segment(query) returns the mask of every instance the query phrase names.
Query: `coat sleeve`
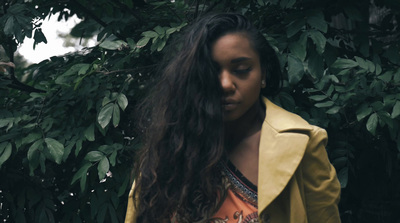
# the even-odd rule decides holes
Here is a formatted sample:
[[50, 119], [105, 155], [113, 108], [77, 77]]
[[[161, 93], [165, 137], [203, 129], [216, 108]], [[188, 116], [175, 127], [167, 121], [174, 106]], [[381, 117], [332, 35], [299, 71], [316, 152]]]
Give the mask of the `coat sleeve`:
[[305, 201], [308, 221], [310, 223], [318, 223], [322, 222], [327, 223], [336, 223], [340, 222], [340, 218], [338, 208], [338, 204], [340, 197], [340, 184], [337, 177], [335, 169], [329, 161], [325, 147], [327, 143], [327, 134], [325, 130], [318, 127], [314, 127], [310, 135], [310, 139], [306, 149], [302, 163], [302, 171], [304, 182]]
[[135, 201], [134, 195], [135, 181], [132, 185], [131, 189], [129, 193], [127, 209], [126, 213], [125, 222], [126, 223], [136, 223], [136, 218]]

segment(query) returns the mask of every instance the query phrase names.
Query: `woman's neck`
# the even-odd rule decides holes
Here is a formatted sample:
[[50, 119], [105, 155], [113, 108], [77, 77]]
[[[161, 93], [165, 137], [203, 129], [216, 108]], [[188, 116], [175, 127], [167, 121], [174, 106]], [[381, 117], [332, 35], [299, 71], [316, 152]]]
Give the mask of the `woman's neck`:
[[238, 119], [233, 121], [227, 122], [224, 123], [225, 133], [225, 143], [228, 150], [232, 149], [239, 143], [249, 137], [257, 133], [261, 130], [261, 127], [265, 117], [265, 110], [260, 99], [259, 103], [255, 103], [245, 114]]

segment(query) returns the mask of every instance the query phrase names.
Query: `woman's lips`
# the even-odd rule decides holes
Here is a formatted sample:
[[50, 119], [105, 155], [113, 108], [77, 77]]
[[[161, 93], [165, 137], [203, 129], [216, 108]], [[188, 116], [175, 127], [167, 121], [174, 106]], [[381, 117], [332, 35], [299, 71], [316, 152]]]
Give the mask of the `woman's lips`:
[[227, 100], [223, 100], [222, 103], [223, 108], [225, 111], [229, 111], [233, 110], [237, 107], [238, 103], [237, 101], [229, 99], [225, 99]]
[[226, 111], [230, 111], [234, 110], [237, 106], [237, 104], [223, 104], [223, 109]]

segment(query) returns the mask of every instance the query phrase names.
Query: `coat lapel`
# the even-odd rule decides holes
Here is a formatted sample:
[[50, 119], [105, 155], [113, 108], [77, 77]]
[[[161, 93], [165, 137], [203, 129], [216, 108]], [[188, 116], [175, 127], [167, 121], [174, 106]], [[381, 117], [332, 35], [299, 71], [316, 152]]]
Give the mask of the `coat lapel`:
[[311, 130], [311, 126], [304, 120], [298, 116], [283, 109], [277, 106], [264, 97], [264, 102], [266, 106], [266, 117], [262, 126], [259, 151], [259, 165], [258, 188], [258, 208], [259, 212], [265, 209], [284, 189], [293, 175], [303, 157], [309, 138], [305, 133]]

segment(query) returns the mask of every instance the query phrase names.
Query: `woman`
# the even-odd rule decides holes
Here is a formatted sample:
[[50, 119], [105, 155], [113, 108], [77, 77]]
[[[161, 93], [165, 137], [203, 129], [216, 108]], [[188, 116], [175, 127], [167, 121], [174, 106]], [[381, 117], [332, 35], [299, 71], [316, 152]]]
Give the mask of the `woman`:
[[143, 110], [149, 112], [143, 115], [147, 121], [144, 143], [136, 168], [136, 181], [130, 193], [126, 222], [270, 222], [289, 223], [322, 222], [327, 223], [340, 222], [337, 205], [339, 199], [340, 189], [335, 170], [329, 162], [325, 149], [327, 138], [325, 130], [309, 124], [301, 118], [280, 108], [261, 95], [271, 96], [277, 93], [281, 84], [279, 63], [273, 50], [262, 36], [244, 16], [237, 14], [217, 14], [207, 16], [199, 20], [184, 34], [180, 50], [170, 59], [162, 69], [162, 74], [153, 94], [148, 98]]

